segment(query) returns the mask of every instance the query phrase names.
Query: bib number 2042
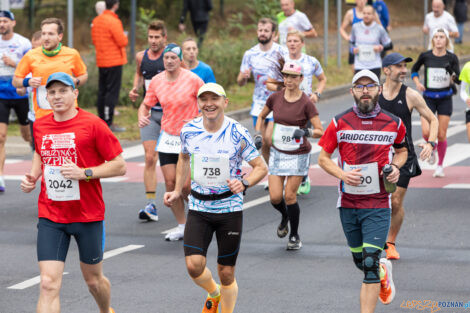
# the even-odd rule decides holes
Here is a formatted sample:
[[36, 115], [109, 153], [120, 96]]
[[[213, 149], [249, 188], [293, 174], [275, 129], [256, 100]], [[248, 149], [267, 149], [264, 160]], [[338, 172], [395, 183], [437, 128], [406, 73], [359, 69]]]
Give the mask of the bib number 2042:
[[60, 189], [58, 188], [65, 189], [71, 189], [73, 188], [72, 184], [72, 180], [55, 180], [49, 179], [48, 182], [49, 188]]

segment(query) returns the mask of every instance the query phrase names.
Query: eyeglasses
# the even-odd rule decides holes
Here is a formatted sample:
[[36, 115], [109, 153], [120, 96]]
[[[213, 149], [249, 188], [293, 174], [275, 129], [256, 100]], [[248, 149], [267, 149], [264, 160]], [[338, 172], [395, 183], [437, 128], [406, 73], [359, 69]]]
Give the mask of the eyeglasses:
[[375, 91], [380, 86], [376, 84], [368, 84], [366, 85], [355, 85], [353, 86], [353, 90], [357, 92], [363, 92], [364, 88], [368, 91]]

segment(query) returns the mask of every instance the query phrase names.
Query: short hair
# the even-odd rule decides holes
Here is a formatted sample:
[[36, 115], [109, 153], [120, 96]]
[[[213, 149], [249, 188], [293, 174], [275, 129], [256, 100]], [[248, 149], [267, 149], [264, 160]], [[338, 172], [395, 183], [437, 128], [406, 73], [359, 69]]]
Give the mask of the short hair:
[[113, 6], [117, 3], [119, 3], [119, 0], [105, 0], [106, 4], [106, 9], [108, 10], [112, 9]]
[[33, 40], [31, 41], [36, 41], [40, 39], [41, 39], [41, 31], [37, 31], [35, 32], [34, 32], [31, 39]]
[[276, 24], [271, 18], [261, 18], [258, 22], [258, 24], [263, 24], [261, 25], [270, 24], [272, 25], [272, 32], [275, 32], [276, 30], [277, 25]]
[[64, 32], [64, 24], [62, 20], [58, 18], [45, 18], [41, 23], [41, 29], [44, 25], [49, 24], [56, 24], [57, 26], [58, 35], [59, 34], [63, 34]]
[[371, 5], [368, 4], [364, 6], [364, 9], [369, 8], [373, 9], [372, 10], [372, 13], [375, 13], [375, 8]]
[[305, 36], [303, 33], [298, 30], [292, 30], [288, 31], [286, 38], [288, 38], [290, 36], [298, 36], [300, 38], [301, 42], [304, 42]]
[[183, 45], [187, 42], [192, 41], [196, 43], [197, 44], [196, 40], [194, 38], [190, 37], [189, 37], [185, 39], [184, 39], [181, 44], [181, 47], [183, 47]]
[[167, 32], [166, 25], [165, 27], [165, 22], [161, 20], [154, 20], [148, 25], [148, 29], [147, 30], [161, 31], [163, 36], [166, 36]]

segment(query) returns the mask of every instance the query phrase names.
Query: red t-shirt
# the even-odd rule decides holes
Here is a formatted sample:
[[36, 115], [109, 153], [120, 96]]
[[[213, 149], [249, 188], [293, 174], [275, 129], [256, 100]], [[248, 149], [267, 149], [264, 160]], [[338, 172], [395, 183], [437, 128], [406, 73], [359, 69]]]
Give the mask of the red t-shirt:
[[367, 194], [353, 194], [346, 192], [344, 182], [340, 180], [338, 207], [351, 208], [391, 208], [390, 194], [385, 191], [382, 177], [380, 173], [383, 167], [391, 162], [392, 158], [392, 145], [399, 148], [403, 145], [406, 132], [406, 129], [400, 118], [386, 111], [381, 110], [375, 118], [360, 119], [353, 110], [349, 109], [335, 117], [330, 124], [318, 143], [326, 152], [331, 154], [338, 147], [339, 151], [338, 164], [343, 170], [348, 165], [360, 165], [376, 163], [378, 173], [374, 173], [370, 172], [372, 177], [377, 174], [380, 189], [377, 193]]
[[[84, 179], [77, 182], [79, 190], [72, 186], [76, 181], [67, 180], [49, 176], [46, 187], [46, 175], [63, 164], [65, 158], [70, 159], [81, 168], [87, 168], [97, 166], [120, 155], [123, 151], [119, 142], [104, 121], [90, 113], [78, 108], [78, 114], [70, 120], [59, 122], [54, 120], [53, 113], [35, 121], [34, 128], [35, 150], [41, 156], [43, 174], [41, 180], [41, 190], [38, 201], [38, 216], [45, 218], [57, 223], [91, 222], [104, 220], [105, 207], [102, 195], [102, 189], [99, 179], [92, 179], [87, 183]], [[48, 189], [59, 188], [68, 192], [72, 190], [77, 193], [79, 200], [57, 201], [51, 199], [52, 192], [48, 194]]]

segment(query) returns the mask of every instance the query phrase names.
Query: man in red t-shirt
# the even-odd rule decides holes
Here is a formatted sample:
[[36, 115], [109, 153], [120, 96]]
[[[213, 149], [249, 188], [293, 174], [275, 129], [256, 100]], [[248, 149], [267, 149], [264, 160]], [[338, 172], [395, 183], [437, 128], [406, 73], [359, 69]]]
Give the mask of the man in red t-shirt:
[[[331, 175], [340, 179], [338, 207], [340, 212], [341, 223], [356, 266], [365, 273], [360, 295], [361, 313], [374, 312], [378, 298], [385, 304], [390, 304], [395, 295], [395, 288], [392, 277], [392, 266], [390, 261], [380, 256], [385, 244], [391, 221], [391, 194], [385, 188], [382, 169], [390, 163], [392, 170], [385, 179], [393, 184], [399, 180], [399, 168], [405, 164], [407, 157], [407, 148], [404, 141], [406, 129], [400, 118], [380, 108], [378, 98], [382, 89], [376, 75], [368, 70], [362, 70], [353, 77], [351, 90], [355, 103], [353, 107], [335, 116], [319, 142], [322, 149], [318, 161], [319, 165]], [[331, 156], [337, 147], [339, 151], [338, 165], [332, 161]], [[392, 155], [392, 145], [395, 151]]]
[[27, 194], [35, 188], [37, 180], [42, 176], [38, 207], [39, 214], [37, 252], [41, 278], [40, 294], [37, 309], [38, 313], [59, 312], [60, 308], [59, 296], [63, 271], [71, 235], [75, 237], [79, 251], [81, 269], [85, 280], [101, 312], [115, 312], [110, 306], [110, 284], [107, 278], [103, 275], [102, 266], [104, 243], [104, 227], [103, 223], [105, 210], [99, 178], [124, 175], [126, 171], [125, 163], [121, 155], [122, 149], [119, 142], [103, 121], [94, 115], [75, 107], [78, 91], [71, 76], [60, 71], [49, 76], [46, 86], [47, 98], [54, 112], [35, 121], [34, 125], [35, 149], [31, 171], [22, 179], [21, 190]]

